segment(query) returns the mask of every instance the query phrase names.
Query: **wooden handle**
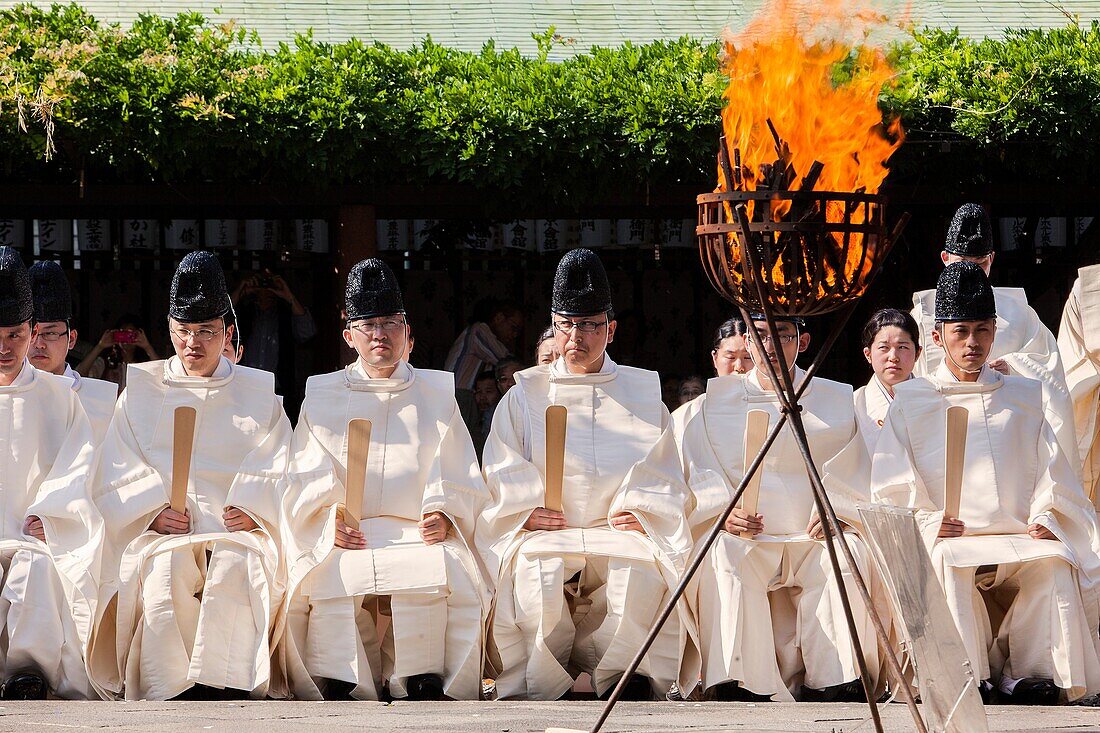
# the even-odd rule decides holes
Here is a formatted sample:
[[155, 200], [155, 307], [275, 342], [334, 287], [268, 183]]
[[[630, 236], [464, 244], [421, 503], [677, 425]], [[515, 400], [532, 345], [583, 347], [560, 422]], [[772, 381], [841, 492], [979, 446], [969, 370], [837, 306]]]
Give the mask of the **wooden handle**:
[[366, 471], [372, 427], [371, 420], [356, 418], [348, 422], [348, 446], [347, 475], [344, 517], [345, 524], [354, 529], [358, 529], [362, 514], [363, 500], [366, 483]]
[[567, 408], [560, 405], [550, 405], [545, 412], [546, 443], [545, 448], [546, 459], [545, 470], [545, 508], [559, 512], [563, 511], [562, 500], [567, 414]]
[[[769, 425], [769, 413], [764, 410], [750, 410], [747, 414], [744, 442], [743, 465], [746, 471], [762, 447], [767, 437]], [[748, 513], [755, 515], [758, 510], [760, 487], [763, 471], [763, 464], [754, 473], [746, 486], [741, 498], [741, 508]], [[750, 532], [742, 532], [740, 536], [745, 539], [751, 539], [754, 535]]]
[[195, 408], [188, 406], [179, 406], [174, 410], [173, 455], [171, 482], [170, 506], [175, 512], [185, 513], [190, 470], [197, 413]]
[[968, 425], [968, 411], [964, 406], [948, 406], [946, 420], [945, 483], [945, 495], [944, 508], [945, 516], [957, 519], [960, 510], [961, 490]]

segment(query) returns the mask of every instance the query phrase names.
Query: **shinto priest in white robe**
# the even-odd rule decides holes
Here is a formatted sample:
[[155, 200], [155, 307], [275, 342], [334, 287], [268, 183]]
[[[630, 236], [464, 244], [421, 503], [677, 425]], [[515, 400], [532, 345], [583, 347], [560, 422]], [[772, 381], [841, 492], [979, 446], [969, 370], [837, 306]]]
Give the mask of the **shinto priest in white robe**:
[[[516, 373], [516, 383], [498, 404], [484, 454], [484, 472], [493, 502], [486, 513], [487, 563], [498, 579], [489, 659], [498, 667], [497, 692], [503, 698], [557, 699], [571, 687], [576, 672], [590, 672], [597, 694], [609, 692], [633, 658], [683, 570], [692, 546], [684, 515], [686, 495], [681, 476], [669, 476], [649, 466], [675, 465], [675, 445], [670, 432], [663, 435], [671, 420], [661, 400], [659, 376], [654, 372], [617, 365], [605, 354], [603, 368], [595, 374], [568, 374], [563, 359]], [[562, 501], [568, 529], [531, 532], [522, 528], [533, 510], [545, 504], [545, 409], [553, 403], [568, 409]], [[638, 670], [662, 697], [677, 676], [693, 626], [685, 603], [672, 615]], [[624, 511], [635, 515], [647, 533], [612, 529], [609, 518]], [[681, 689], [690, 690], [697, 682], [697, 672], [682, 674]]]
[[[105, 577], [118, 577], [101, 591], [104, 612], [98, 622], [88, 662], [92, 679], [111, 695], [125, 694], [127, 699], [168, 699], [198, 684], [249, 691], [257, 698], [267, 693], [270, 669], [270, 635], [283, 599], [279, 525], [279, 489], [284, 478], [292, 430], [273, 389], [273, 374], [232, 364], [223, 357], [211, 378], [187, 377], [177, 356], [168, 360], [129, 365], [125, 389], [99, 455], [95, 498], [106, 520]], [[197, 415], [187, 499], [192, 531], [185, 535], [162, 535], [148, 529], [158, 514], [170, 504], [174, 411], [179, 406], [195, 407]], [[246, 512], [259, 526], [254, 531], [227, 532], [221, 514], [229, 506]]]
[[[748, 540], [723, 530], [699, 571], [690, 594], [701, 637], [705, 688], [736, 680], [745, 691], [789, 702], [800, 685], [819, 690], [859, 679], [859, 667], [824, 541], [810, 539], [806, 528], [817, 511], [804, 462], [789, 425], [782, 430], [763, 463], [758, 508], [764, 523], [764, 532]], [[706, 394], [694, 401], [684, 416], [680, 450], [692, 497], [690, 520], [695, 541], [699, 543], [726, 506], [745, 473], [743, 446], [748, 410], [763, 410], [769, 413], [769, 429], [778, 422], [780, 404], [775, 393], [762, 389], [756, 370], [709, 380]], [[867, 499], [869, 466], [862, 438], [858, 435], [851, 386], [814, 377], [801, 399], [803, 419], [811, 448], [836, 513], [850, 528], [844, 535], [869, 586], [867, 548], [857, 536], [859, 525], [856, 503]], [[879, 668], [876, 637], [871, 620], [843, 557], [839, 559], [868, 668], [874, 672]], [[794, 382], [800, 384], [806, 372], [796, 368]]]
[[[1052, 680], [1073, 699], [1100, 689], [1100, 663], [1097, 652], [1098, 593], [1100, 589], [1100, 543], [1095, 516], [1076, 476], [1044, 416], [1041, 385], [1032, 379], [1001, 375], [986, 366], [975, 383], [959, 382], [942, 363], [932, 377], [899, 384], [873, 460], [872, 480], [874, 500], [916, 508], [921, 531], [968, 652], [973, 671], [981, 679], [1038, 677]], [[966, 532], [958, 538], [937, 538], [944, 515], [946, 409], [954, 405], [964, 406], [969, 412], [959, 516]], [[1026, 531], [1033, 522], [1048, 528], [1059, 540], [1034, 539]]]
[[[67, 379], [34, 369], [26, 360], [11, 386], [0, 387], [0, 481], [2, 487], [0, 557], [4, 573], [0, 602], [0, 663], [3, 678], [32, 668], [43, 675], [54, 694], [66, 698], [97, 698], [85, 671], [84, 656], [96, 607], [99, 576], [99, 551], [104, 526], [90, 494], [94, 452], [90, 423]], [[41, 518], [47, 543], [24, 534], [22, 525], [29, 514]]]
[[854, 392], [855, 415], [860, 433], [864, 440], [867, 453], [869, 457], [874, 455], [875, 447], [890, 405], [893, 399], [888, 391], [876, 375], [872, 375], [867, 384]]
[[[996, 336], [987, 361], [1004, 359], [1012, 375], [1027, 377], [1042, 383], [1046, 408], [1045, 415], [1065, 453], [1071, 457], [1077, 442], [1072, 418], [1073, 408], [1057, 340], [1027, 301], [1025, 291], [1020, 288], [995, 287], [994, 292], [996, 312]], [[914, 293], [912, 315], [920, 327], [922, 348], [915, 363], [914, 376], [920, 377], [935, 374], [939, 365], [944, 361], [944, 350], [933, 343], [931, 334], [935, 327], [935, 289]], [[1078, 468], [1075, 462], [1072, 467], [1076, 472]]]
[[[409, 676], [432, 673], [441, 677], [447, 697], [477, 700], [480, 690], [483, 655], [483, 628], [491, 600], [491, 586], [474, 548], [474, 526], [488, 499], [471, 441], [455, 402], [453, 373], [414, 369], [402, 360], [390, 379], [370, 379], [359, 360], [342, 371], [310, 378], [292, 449], [288, 488], [283, 499], [284, 537], [289, 551], [288, 619], [279, 657], [285, 663], [293, 696], [320, 700], [323, 677], [355, 684], [353, 698], [379, 700], [383, 678], [394, 696], [403, 697]], [[352, 550], [334, 547], [336, 516], [344, 505], [348, 452], [347, 425], [352, 418], [366, 418], [372, 422], [360, 531], [367, 537], [366, 549]], [[417, 523], [433, 511], [447, 515], [453, 530], [443, 542], [427, 546], [419, 535]]]
[[1094, 505], [1100, 509], [1100, 447], [1098, 443], [1098, 413], [1100, 409], [1100, 264], [1082, 268], [1065, 306], [1058, 335], [1058, 344], [1066, 374], [1067, 384], [1072, 400], [1078, 450], [1077, 457], [1081, 462], [1084, 488]]

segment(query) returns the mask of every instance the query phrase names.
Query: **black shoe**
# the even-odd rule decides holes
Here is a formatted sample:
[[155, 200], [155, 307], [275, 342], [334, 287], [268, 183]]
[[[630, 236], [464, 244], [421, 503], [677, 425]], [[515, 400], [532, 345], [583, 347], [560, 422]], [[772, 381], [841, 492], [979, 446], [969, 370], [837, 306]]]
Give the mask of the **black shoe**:
[[744, 688], [737, 681], [728, 681], [713, 686], [706, 691], [704, 698], [722, 702], [771, 702], [771, 696], [756, 694]]
[[325, 678], [323, 697], [325, 701], [347, 701], [352, 700], [351, 693], [356, 687], [355, 683], [337, 679]]
[[218, 701], [223, 700], [223, 690], [200, 684], [195, 684], [183, 692], [169, 699], [169, 701]]
[[244, 701], [252, 699], [250, 691], [237, 688], [227, 687], [220, 691], [221, 693], [221, 700], [226, 701]]
[[1011, 694], [1002, 695], [1004, 704], [1023, 705], [1056, 705], [1059, 701], [1061, 691], [1052, 680], [1040, 678], [1025, 678], [1016, 683]]
[[997, 688], [993, 685], [991, 680], [983, 680], [979, 686], [979, 692], [984, 706], [985, 705], [993, 705], [997, 700]]
[[[654, 698], [651, 682], [649, 678], [635, 673], [627, 682], [619, 698], [620, 701], [652, 701]], [[614, 685], [602, 695], [598, 696], [601, 700], [609, 699], [614, 689]]]
[[45, 700], [48, 693], [48, 685], [44, 677], [35, 672], [22, 672], [9, 677], [0, 688], [0, 698], [7, 700]]
[[866, 699], [862, 683], [859, 679], [850, 682], [828, 687], [820, 690], [803, 686], [801, 692], [800, 699], [804, 702], [866, 702]]
[[406, 685], [407, 695], [407, 700], [414, 701], [439, 701], [445, 699], [443, 683], [440, 675], [430, 674], [412, 675], [408, 680]]

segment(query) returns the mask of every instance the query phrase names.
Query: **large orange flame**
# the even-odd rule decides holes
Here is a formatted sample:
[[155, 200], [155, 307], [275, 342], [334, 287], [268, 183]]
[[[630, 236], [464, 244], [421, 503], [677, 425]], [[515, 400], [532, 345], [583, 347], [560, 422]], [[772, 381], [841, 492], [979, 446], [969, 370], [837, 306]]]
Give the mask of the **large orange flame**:
[[742, 34], [726, 39], [723, 68], [730, 80], [724, 95], [723, 128], [730, 147], [740, 151], [745, 177], [742, 188], [756, 190], [762, 164], [773, 164], [778, 156], [768, 120], [789, 148], [796, 183], [806, 174], [815, 160], [825, 164], [815, 190], [877, 192], [888, 172], [885, 164], [903, 140], [898, 119], [885, 126], [878, 105], [879, 91], [895, 72], [880, 49], [836, 38], [820, 37], [822, 32], [842, 27], [850, 39], [854, 30], [865, 38], [887, 19], [865, 9], [853, 8], [853, 0], [820, 0], [811, 6], [791, 0], [769, 0]]
[[[730, 79], [724, 95], [723, 128], [729, 150], [740, 158], [730, 187], [719, 164], [719, 190], [808, 190], [876, 194], [888, 174], [887, 161], [902, 143], [903, 133], [899, 120], [884, 122], [878, 106], [879, 92], [895, 73], [882, 50], [869, 43], [872, 36], [885, 28], [888, 20], [851, 0], [768, 0], [745, 31], [724, 41], [723, 69]], [[858, 292], [868, 283], [874, 258], [868, 258], [866, 248], [878, 245], [864, 242], [863, 234], [833, 232], [828, 253], [789, 246], [786, 251], [776, 251], [769, 279], [778, 287], [796, 273], [818, 272], [820, 293], [841, 282], [856, 283]], [[878, 205], [852, 207], [838, 200], [797, 209], [790, 218], [811, 219], [824, 224], [863, 225]], [[753, 202], [746, 202], [750, 218], [784, 221], [792, 211], [791, 199], [776, 194], [766, 212], [754, 212]], [[729, 275], [738, 283], [741, 254], [736, 234], [728, 236], [734, 265]], [[727, 222], [734, 219], [727, 204]], [[791, 258], [803, 260], [796, 267]], [[797, 304], [782, 303], [787, 309]]]

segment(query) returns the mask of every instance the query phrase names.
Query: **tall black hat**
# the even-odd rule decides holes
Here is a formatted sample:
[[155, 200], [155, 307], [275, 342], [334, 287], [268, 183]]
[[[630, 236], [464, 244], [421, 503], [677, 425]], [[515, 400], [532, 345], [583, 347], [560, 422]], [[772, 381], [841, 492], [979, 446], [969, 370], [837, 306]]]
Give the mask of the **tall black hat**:
[[32, 319], [34, 312], [31, 277], [18, 252], [9, 246], [0, 247], [0, 327], [10, 327], [17, 326]]
[[604, 267], [598, 256], [590, 250], [581, 248], [569, 251], [559, 262], [554, 278], [551, 308], [552, 312], [569, 317], [587, 316], [609, 312], [612, 308], [609, 281]]
[[968, 203], [960, 207], [953, 216], [946, 238], [945, 249], [949, 254], [971, 257], [982, 257], [994, 251], [990, 219], [984, 208], [976, 204]]
[[996, 318], [996, 310], [994, 292], [984, 271], [977, 264], [967, 261], [950, 263], [940, 275], [936, 289], [935, 320], [939, 322], [976, 321]]
[[69, 321], [72, 317], [72, 301], [69, 283], [63, 270], [57, 262], [50, 260], [36, 262], [29, 270], [31, 276], [34, 307], [34, 319], [38, 322], [48, 322]]
[[199, 323], [220, 318], [230, 311], [232, 306], [223, 271], [217, 256], [208, 251], [194, 251], [185, 256], [177, 268], [171, 284], [169, 316], [180, 323]]
[[386, 263], [376, 257], [361, 261], [354, 265], [349, 273], [345, 295], [345, 310], [349, 321], [401, 313], [405, 313], [402, 294], [394, 273]]

